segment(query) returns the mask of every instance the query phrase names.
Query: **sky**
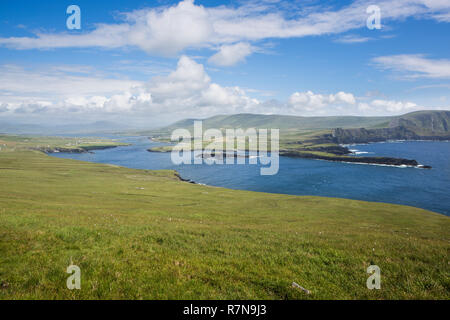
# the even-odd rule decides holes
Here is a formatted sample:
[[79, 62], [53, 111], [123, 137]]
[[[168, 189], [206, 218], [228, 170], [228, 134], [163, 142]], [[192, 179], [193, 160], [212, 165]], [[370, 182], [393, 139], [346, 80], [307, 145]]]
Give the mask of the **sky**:
[[[186, 118], [203, 118], [219, 114], [254, 113], [308, 116], [355, 115], [369, 116], [396, 115], [419, 110], [450, 109], [450, 0], [338, 1], [301, 0], [295, 1], [264, 0], [244, 1], [163, 1], [119, 0], [99, 1], [66, 0], [52, 1], [2, 0], [0, 4], [0, 121], [28, 123], [71, 123], [97, 121], [108, 121], [139, 127], [158, 127]], [[73, 29], [74, 11], [67, 12], [69, 5], [77, 5], [80, 10], [80, 29]]]

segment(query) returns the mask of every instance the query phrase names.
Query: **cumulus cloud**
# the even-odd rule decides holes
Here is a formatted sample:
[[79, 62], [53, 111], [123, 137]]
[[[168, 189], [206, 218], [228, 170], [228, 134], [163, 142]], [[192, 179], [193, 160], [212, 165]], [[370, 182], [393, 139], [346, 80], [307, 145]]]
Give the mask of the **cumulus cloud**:
[[175, 111], [185, 114], [207, 115], [211, 113], [225, 113], [244, 112], [259, 104], [258, 100], [248, 97], [243, 89], [236, 87], [224, 87], [211, 81], [211, 79], [205, 71], [203, 65], [198, 63], [186, 56], [182, 56], [178, 62], [177, 69], [165, 77], [156, 77], [149, 82], [147, 86], [148, 91], [151, 92], [153, 101], [157, 105], [164, 106], [166, 110]]
[[182, 56], [179, 60], [177, 65], [177, 69], [165, 77], [154, 77], [148, 85], [149, 90], [155, 95], [155, 101], [157, 102], [172, 98], [186, 98], [191, 96], [192, 92], [196, 92], [202, 90], [207, 87], [211, 80], [205, 71], [203, 65], [199, 64], [186, 56]]
[[162, 9], [139, 10], [126, 14], [127, 20], [130, 24], [130, 28], [125, 40], [129, 42], [129, 44], [137, 46], [148, 52], [154, 52], [169, 55], [174, 54], [188, 47], [204, 46], [213, 35], [213, 27], [209, 12], [202, 6], [195, 5], [192, 0], [187, 0], [179, 3], [178, 5], [161, 10]]
[[422, 106], [410, 101], [402, 101], [383, 99], [378, 99], [368, 100], [367, 97], [356, 97], [353, 93], [340, 92], [333, 94], [317, 94], [310, 91], [304, 92], [296, 92], [290, 96], [287, 106], [284, 110], [291, 114], [307, 116], [354, 115], [372, 116], [387, 115], [397, 115], [419, 110], [430, 109], [429, 107]]
[[334, 106], [338, 107], [344, 105], [354, 105], [356, 102], [354, 95], [350, 93], [340, 92], [333, 94], [326, 95], [320, 94], [316, 94], [311, 91], [305, 92], [296, 92], [290, 96], [289, 101], [289, 105], [295, 109], [299, 111], [303, 111], [309, 114], [320, 114], [325, 113], [330, 110], [326, 107]]
[[[341, 91], [334, 93], [315, 93], [311, 91], [294, 92], [285, 103], [275, 100], [263, 101], [250, 97], [245, 90], [237, 86], [226, 87], [214, 82], [206, 72], [203, 65], [186, 56], [181, 56], [175, 69], [166, 76], [158, 76], [151, 78], [148, 82], [126, 81], [104, 78], [94, 78], [87, 76], [74, 76], [70, 73], [64, 73], [58, 68], [42, 71], [28, 70], [15, 66], [0, 66], [0, 113], [5, 114], [24, 114], [62, 115], [67, 118], [91, 116], [100, 119], [112, 115], [120, 116], [123, 120], [130, 119], [148, 119], [161, 125], [185, 118], [197, 117], [201, 118], [219, 114], [252, 113], [275, 114], [285, 114], [305, 116], [334, 115], [366, 115], [399, 114], [425, 108], [412, 102], [376, 99], [369, 101], [367, 97], [357, 97], [352, 93]], [[22, 83], [18, 83], [19, 78]]]
[[391, 100], [374, 100], [369, 103], [360, 103], [358, 107], [363, 111], [370, 111], [386, 113], [395, 114], [405, 113], [423, 108], [412, 102], [408, 102]]
[[[193, 0], [184, 0], [173, 6], [138, 10], [120, 14], [125, 19], [115, 24], [98, 24], [94, 30], [80, 34], [38, 32], [34, 37], [8, 37], [0, 38], [0, 45], [18, 49], [38, 49], [80, 47], [118, 48], [131, 46], [139, 48], [151, 54], [173, 55], [188, 48], [220, 47], [219, 52], [212, 58], [213, 62], [222, 61], [226, 66], [240, 61], [249, 54], [250, 47], [245, 48], [244, 43], [277, 38], [289, 38], [341, 33], [365, 27], [367, 17], [366, 8], [373, 2], [360, 0], [334, 9], [317, 5], [306, 5], [288, 10], [276, 3], [266, 1], [238, 6], [230, 6], [206, 7], [195, 4]], [[440, 22], [447, 22], [450, 11], [449, 1], [435, 0], [381, 0], [376, 3], [382, 10], [383, 23], [410, 17], [434, 19]], [[344, 42], [361, 42], [367, 39], [355, 38], [343, 38]]]
[[[147, 82], [127, 81], [118, 82], [114, 79], [94, 78], [62, 74], [58, 71], [28, 71], [16, 66], [6, 66], [0, 67], [0, 85], [0, 92], [6, 93], [0, 101], [2, 112], [8, 111], [18, 113], [55, 113], [59, 112], [84, 113], [121, 113], [128, 116], [133, 115], [146, 115], [150, 114], [181, 118], [188, 116], [207, 116], [211, 114], [224, 113], [247, 112], [256, 111], [255, 107], [260, 103], [257, 99], [249, 98], [243, 89], [236, 87], [224, 87], [212, 82], [203, 65], [186, 56], [182, 56], [178, 61], [177, 68], [168, 75], [154, 77]], [[22, 83], [17, 82], [21, 77]]]
[[431, 59], [427, 58], [423, 55], [413, 54], [404, 54], [402, 55], [396, 55], [376, 57], [373, 60], [378, 66], [384, 69], [389, 69], [400, 73], [400, 75], [410, 78], [450, 78], [450, 60], [446, 59]]
[[246, 57], [252, 53], [252, 47], [247, 43], [241, 42], [236, 44], [230, 45], [225, 45], [221, 46], [218, 52], [211, 57], [208, 61], [213, 64], [220, 66], [229, 66], [234, 65], [241, 61], [245, 60]]

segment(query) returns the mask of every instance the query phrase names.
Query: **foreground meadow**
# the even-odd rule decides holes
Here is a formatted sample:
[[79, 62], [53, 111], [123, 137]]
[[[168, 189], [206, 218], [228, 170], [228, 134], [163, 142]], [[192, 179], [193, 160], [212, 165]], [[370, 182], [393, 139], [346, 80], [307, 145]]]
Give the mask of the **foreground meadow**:
[[[448, 217], [413, 207], [330, 198], [293, 196], [240, 191], [191, 184], [179, 180], [173, 171], [138, 170], [50, 157], [38, 151], [10, 150], [0, 152], [0, 299], [446, 299], [450, 299], [449, 260], [450, 221]], [[68, 290], [66, 286], [66, 268], [73, 263], [81, 268], [81, 290]], [[367, 290], [367, 267], [373, 263], [381, 267], [381, 290]], [[294, 281], [312, 292], [308, 294], [291, 286]]]

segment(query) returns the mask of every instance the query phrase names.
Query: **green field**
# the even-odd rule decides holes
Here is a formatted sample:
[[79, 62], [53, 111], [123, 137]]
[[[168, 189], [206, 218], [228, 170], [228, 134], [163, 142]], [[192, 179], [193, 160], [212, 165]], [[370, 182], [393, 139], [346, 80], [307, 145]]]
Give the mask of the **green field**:
[[370, 128], [379, 126], [383, 124], [386, 125], [397, 117], [369, 117], [347, 116], [302, 117], [300, 116], [274, 115], [253, 114], [241, 113], [242, 114], [224, 115], [213, 116], [205, 119], [185, 119], [163, 128], [153, 130], [141, 131], [140, 134], [145, 135], [153, 135], [160, 134], [165, 135], [178, 128], [184, 128], [189, 130], [193, 130], [193, 124], [194, 120], [202, 120], [203, 129], [216, 128], [224, 129], [225, 128], [260, 128], [264, 129], [273, 128], [277, 128], [284, 132], [290, 130], [299, 131], [311, 130], [315, 131], [339, 127], [344, 128], [353, 128], [362, 126]]
[[[18, 143], [13, 151], [11, 146], [0, 151], [0, 299], [450, 299], [449, 261], [450, 221], [448, 217], [420, 209], [405, 206], [330, 198], [293, 196], [240, 191], [191, 184], [179, 180], [173, 171], [147, 171], [55, 158], [38, 151], [29, 151]], [[68, 290], [66, 286], [66, 268], [72, 263], [81, 268], [81, 290]], [[381, 290], [366, 289], [366, 267], [376, 263], [381, 269]], [[308, 295], [290, 285], [294, 281], [312, 292]]]
[[0, 134], [0, 151], [11, 151], [36, 150], [44, 152], [59, 152], [60, 149], [63, 152], [86, 152], [90, 150], [97, 149], [111, 148], [118, 146], [125, 146], [126, 144], [113, 140], [101, 138], [88, 137], [83, 138], [63, 137], [30, 136], [18, 135], [4, 135]]

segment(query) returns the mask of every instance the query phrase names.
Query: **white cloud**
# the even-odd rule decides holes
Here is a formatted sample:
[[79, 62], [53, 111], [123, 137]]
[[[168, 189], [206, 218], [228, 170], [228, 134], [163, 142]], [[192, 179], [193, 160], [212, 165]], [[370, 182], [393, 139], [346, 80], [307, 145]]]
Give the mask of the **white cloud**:
[[357, 97], [351, 93], [341, 91], [329, 94], [317, 93], [310, 91], [293, 93], [286, 103], [273, 100], [263, 102], [249, 96], [245, 90], [236, 86], [225, 87], [213, 82], [205, 70], [203, 65], [186, 56], [182, 56], [179, 60], [176, 69], [167, 75], [154, 77], [147, 82], [126, 81], [104, 78], [94, 78], [87, 76], [74, 76], [57, 68], [44, 71], [28, 70], [15, 66], [0, 66], [0, 111], [3, 115], [25, 114], [59, 115], [66, 119], [92, 117], [103, 120], [105, 116], [114, 115], [125, 121], [129, 119], [146, 120], [161, 125], [185, 118], [200, 117], [207, 117], [218, 114], [253, 113], [301, 115], [306, 116], [335, 115], [380, 115], [399, 114], [425, 108], [412, 102], [374, 99], [368, 102], [368, 97]]
[[355, 99], [354, 95], [350, 93], [346, 93], [341, 91], [334, 95], [330, 95], [330, 101], [333, 102], [343, 102], [349, 104], [355, 104]]
[[68, 112], [81, 114], [86, 113], [117, 113], [125, 116], [152, 115], [173, 120], [174, 115], [177, 119], [185, 117], [200, 116], [206, 116], [213, 114], [258, 111], [254, 108], [261, 102], [247, 96], [244, 90], [238, 87], [223, 87], [211, 81], [203, 66], [185, 55], [178, 60], [177, 68], [168, 75], [154, 77], [147, 83], [132, 81], [119, 81], [114, 79], [96, 78], [85, 76], [74, 76], [63, 73], [55, 69], [48, 71], [28, 71], [16, 66], [4, 66], [0, 68], [0, 92], [5, 92], [0, 101], [2, 112], [25, 113], [61, 113]]
[[437, 14], [433, 15], [433, 18], [438, 21], [441, 22], [448, 22], [446, 23], [450, 22], [450, 13], [446, 13], [442, 14]]
[[419, 110], [432, 109], [409, 101], [400, 101], [384, 99], [375, 99], [368, 101], [367, 97], [355, 97], [353, 93], [340, 92], [333, 94], [317, 94], [310, 91], [305, 92], [295, 92], [289, 99], [287, 107], [284, 111], [290, 114], [309, 116], [354, 115], [372, 116], [389, 115], [398, 115]]
[[289, 105], [298, 111], [306, 112], [308, 114], [321, 114], [329, 112], [329, 106], [350, 105], [354, 105], [356, 102], [354, 95], [350, 93], [340, 92], [333, 94], [326, 95], [320, 94], [316, 94], [311, 91], [305, 92], [296, 92], [290, 96], [289, 101]]
[[394, 113], [407, 112], [418, 108], [418, 105], [412, 102], [388, 101], [390, 100], [375, 100], [371, 102], [371, 105], [379, 110], [384, 109], [389, 112]]
[[52, 97], [61, 97], [85, 95], [108, 95], [127, 88], [140, 86], [142, 83], [138, 81], [128, 80], [123, 80], [82, 75], [75, 75], [66, 71], [61, 71], [61, 68], [55, 67], [48, 70], [28, 70], [16, 65], [4, 65], [0, 67], [0, 91], [8, 93], [9, 92], [19, 96], [36, 95]]
[[422, 110], [427, 108], [418, 105], [412, 102], [403, 101], [387, 100], [374, 100], [366, 104], [363, 102], [358, 104], [358, 109], [366, 114], [401, 114], [417, 110]]
[[205, 89], [211, 81], [210, 77], [205, 72], [203, 65], [197, 63], [193, 60], [183, 55], [179, 60], [177, 65], [177, 69], [165, 77], [154, 77], [148, 85], [149, 90], [155, 95], [155, 100], [158, 101], [176, 97], [185, 98], [191, 96], [192, 92], [194, 92]]
[[148, 52], [154, 52], [167, 55], [172, 55], [186, 48], [191, 47], [204, 46], [213, 35], [213, 25], [208, 11], [202, 6], [196, 6], [192, 0], [181, 1], [178, 5], [161, 10], [157, 9], [135, 11], [126, 15], [131, 25], [126, 41], [128, 40], [129, 44], [138, 46]]
[[359, 43], [363, 43], [372, 40], [372, 38], [366, 37], [362, 37], [358, 35], [348, 35], [344, 36], [335, 40], [335, 42], [348, 44]]
[[405, 54], [401, 55], [382, 56], [374, 58], [373, 61], [381, 67], [381, 68], [388, 69], [399, 72], [408, 78], [417, 78], [421, 77], [428, 78], [450, 78], [450, 60], [446, 59], [427, 59], [424, 55], [410, 54], [412, 55]]
[[[114, 24], [98, 24], [94, 30], [80, 34], [58, 33], [39, 33], [34, 37], [18, 37], [0, 38], [0, 45], [18, 49], [39, 49], [77, 47], [89, 47], [118, 48], [130, 46], [137, 47], [151, 54], [173, 55], [188, 48], [222, 47], [218, 54], [228, 59], [230, 65], [233, 60], [240, 61], [245, 57], [245, 50], [234, 48], [234, 53], [226, 53], [233, 44], [278, 38], [289, 38], [333, 34], [337, 34], [366, 27], [366, 7], [373, 2], [360, 0], [334, 10], [329, 7], [303, 4], [300, 8], [287, 9], [278, 3], [262, 2], [243, 5], [236, 7], [227, 6], [209, 7], [194, 4], [193, 0], [185, 0], [173, 6], [138, 10], [121, 14], [125, 18], [122, 22]], [[446, 22], [450, 13], [450, 3], [445, 0], [383, 0], [376, 3], [381, 8], [383, 24], [393, 20], [398, 20], [410, 17], [435, 19], [437, 21]], [[363, 38], [344, 39], [343, 42], [359, 42], [367, 40]]]
[[252, 47], [247, 43], [242, 42], [231, 45], [225, 45], [221, 46], [218, 52], [211, 57], [208, 61], [213, 64], [220, 66], [229, 66], [234, 65], [241, 61], [245, 60], [246, 57], [252, 53]]
[[183, 55], [179, 61], [176, 70], [171, 73], [166, 77], [156, 77], [150, 81], [147, 87], [148, 91], [151, 92], [153, 101], [155, 106], [163, 107], [164, 111], [169, 112], [177, 111], [177, 115], [193, 116], [206, 116], [210, 114], [244, 112], [259, 104], [258, 100], [248, 97], [243, 89], [236, 87], [223, 87], [218, 84], [212, 82], [202, 65]]

